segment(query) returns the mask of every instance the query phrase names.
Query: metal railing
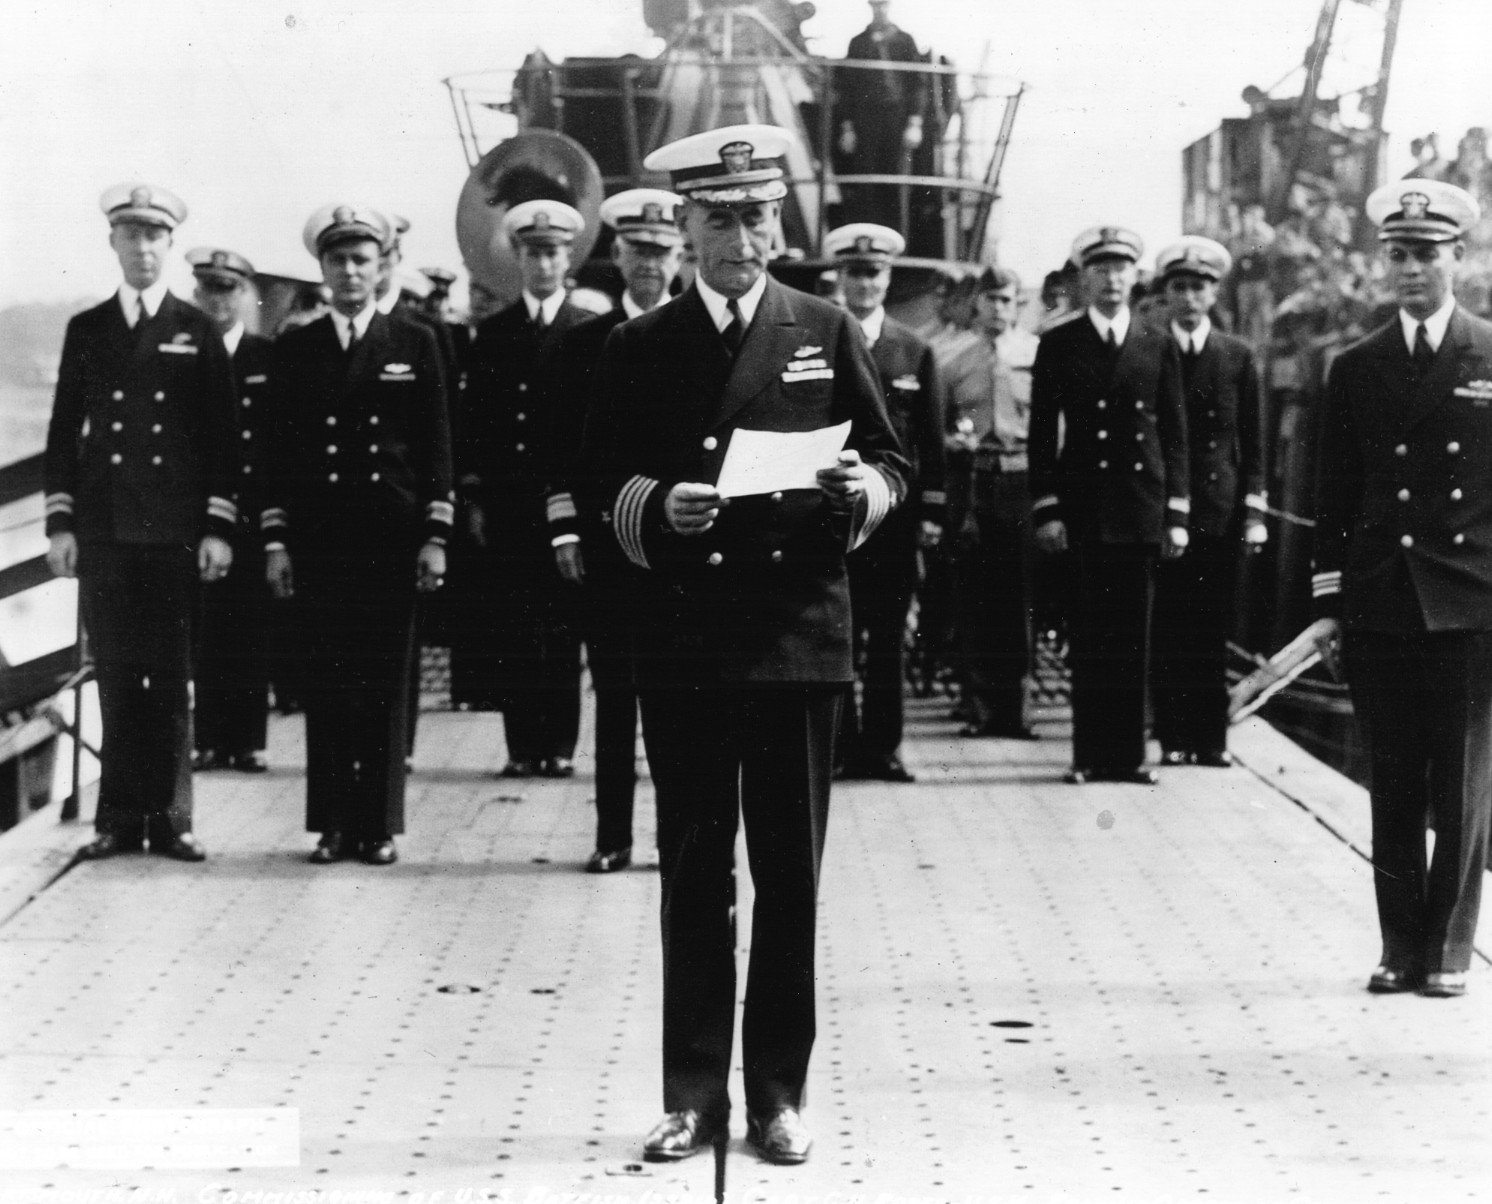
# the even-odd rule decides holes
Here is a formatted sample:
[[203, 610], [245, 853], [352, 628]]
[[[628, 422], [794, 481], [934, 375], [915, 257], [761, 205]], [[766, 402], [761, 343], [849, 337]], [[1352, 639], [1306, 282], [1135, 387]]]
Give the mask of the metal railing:
[[[8, 763], [27, 752], [48, 736], [65, 735], [71, 738], [72, 761], [71, 790], [62, 807], [62, 820], [78, 818], [82, 753], [86, 750], [96, 757], [98, 752], [82, 738], [83, 688], [92, 677], [92, 665], [87, 659], [80, 619], [74, 617], [72, 642], [13, 662], [0, 650], [0, 764]], [[0, 548], [6, 553], [0, 566], [0, 605], [57, 585], [46, 562], [44, 546], [43, 456], [39, 454], [0, 467]], [[70, 691], [73, 696], [70, 718], [57, 708], [54, 701]], [[26, 608], [21, 608], [19, 621], [14, 614], [9, 621], [13, 628], [23, 621]]]
[[[1024, 86], [1020, 81], [932, 62], [881, 62], [780, 55], [733, 57], [674, 50], [656, 59], [570, 59], [555, 63], [533, 58], [521, 69], [475, 72], [445, 78], [461, 145], [470, 168], [493, 146], [526, 129], [552, 129], [571, 135], [596, 157], [608, 192], [640, 184], [665, 184], [642, 169], [643, 158], [659, 145], [702, 128], [739, 121], [763, 121], [793, 129], [803, 144], [803, 154], [788, 157], [789, 182], [799, 193], [807, 255], [817, 256], [834, 199], [854, 192], [883, 194], [886, 213], [900, 213], [902, 230], [910, 233], [914, 192], [932, 200], [940, 230], [933, 256], [969, 262], [980, 258]], [[874, 106], [857, 108], [844, 100], [851, 84], [878, 74], [906, 80], [926, 132], [926, 149], [905, 148], [896, 161], [867, 171], [854, 153], [840, 152], [840, 122], [866, 116]]]

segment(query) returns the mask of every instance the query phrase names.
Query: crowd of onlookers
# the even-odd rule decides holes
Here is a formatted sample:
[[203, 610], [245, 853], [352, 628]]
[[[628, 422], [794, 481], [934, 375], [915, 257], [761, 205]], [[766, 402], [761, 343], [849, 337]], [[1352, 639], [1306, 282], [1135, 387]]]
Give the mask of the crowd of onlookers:
[[[1306, 365], [1327, 349], [1342, 346], [1380, 325], [1394, 307], [1367, 222], [1359, 208], [1344, 201], [1331, 186], [1318, 181], [1293, 188], [1284, 218], [1270, 224], [1263, 204], [1229, 205], [1223, 229], [1205, 231], [1226, 245], [1234, 257], [1234, 270], [1221, 293], [1216, 319], [1225, 327], [1251, 342], [1274, 367], [1273, 383], [1289, 386], [1307, 378]], [[1460, 140], [1454, 159], [1442, 159], [1434, 133], [1411, 143], [1416, 165], [1406, 176], [1442, 180], [1466, 189], [1482, 204], [1484, 216], [1467, 238], [1467, 265], [1456, 283], [1459, 299], [1472, 313], [1492, 318], [1492, 164], [1485, 127], [1471, 127]], [[970, 333], [978, 268], [963, 275], [947, 275], [940, 285], [939, 328], [929, 332], [941, 356]], [[1047, 274], [1036, 297], [1034, 328], [1040, 333], [1080, 306], [1076, 266], [1069, 263]], [[1147, 317], [1162, 306], [1158, 291], [1148, 272], [1143, 272], [1132, 303], [1139, 314]]]
[[[1273, 225], [1266, 221], [1263, 205], [1231, 206], [1226, 229], [1212, 232], [1232, 250], [1237, 268], [1220, 304], [1225, 320], [1288, 371], [1291, 358], [1327, 347], [1341, 346], [1379, 325], [1393, 307], [1380, 262], [1369, 248], [1374, 244], [1361, 211], [1340, 198], [1328, 184], [1298, 184], [1292, 191], [1285, 216]], [[1484, 214], [1492, 214], [1492, 168], [1486, 128], [1472, 126], [1460, 140], [1454, 159], [1441, 158], [1437, 135], [1431, 134], [1410, 144], [1417, 162], [1405, 177], [1441, 180], [1462, 187], [1482, 204]], [[1485, 216], [1467, 237], [1467, 264], [1458, 280], [1458, 296], [1469, 311], [1492, 317], [1492, 216]]]

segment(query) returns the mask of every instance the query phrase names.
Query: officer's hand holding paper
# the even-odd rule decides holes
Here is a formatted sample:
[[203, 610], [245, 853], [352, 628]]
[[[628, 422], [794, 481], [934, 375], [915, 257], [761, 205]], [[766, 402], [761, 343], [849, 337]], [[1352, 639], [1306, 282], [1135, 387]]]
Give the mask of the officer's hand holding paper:
[[733, 431], [715, 488], [719, 496], [725, 498], [799, 489], [819, 489], [821, 471], [833, 472], [848, 437], [851, 424], [847, 421], [837, 425], [804, 432], [761, 431], [739, 428]]

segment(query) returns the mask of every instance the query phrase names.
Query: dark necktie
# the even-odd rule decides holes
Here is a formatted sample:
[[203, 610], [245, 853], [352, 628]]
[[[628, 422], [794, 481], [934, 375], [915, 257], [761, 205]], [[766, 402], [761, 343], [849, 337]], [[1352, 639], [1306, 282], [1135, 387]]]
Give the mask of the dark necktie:
[[736, 298], [728, 299], [727, 308], [730, 315], [730, 321], [721, 333], [721, 337], [727, 349], [733, 358], [737, 355], [744, 338], [745, 328], [740, 308]]
[[359, 342], [357, 329], [354, 324], [349, 323], [348, 332], [348, 338], [345, 350], [346, 359], [350, 365]]
[[1199, 354], [1194, 334], [1187, 334], [1185, 340], [1181, 356], [1182, 364], [1185, 376], [1189, 380], [1195, 368]]
[[540, 307], [535, 312], [533, 319], [533, 331], [536, 338], [541, 340], [547, 328], [542, 307]]
[[138, 296], [135, 311], [135, 315], [132, 332], [138, 343], [143, 337], [143, 331], [149, 319], [149, 315], [146, 309], [143, 296]]
[[1427, 374], [1429, 370], [1434, 357], [1434, 351], [1429, 343], [1426, 326], [1423, 322], [1417, 325], [1412, 356], [1416, 374], [1421, 377]]

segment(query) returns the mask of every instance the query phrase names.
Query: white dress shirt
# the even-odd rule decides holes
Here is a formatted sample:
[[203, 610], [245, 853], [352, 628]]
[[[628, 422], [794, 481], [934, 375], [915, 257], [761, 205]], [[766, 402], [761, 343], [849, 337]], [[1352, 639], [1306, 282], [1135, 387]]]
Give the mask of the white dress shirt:
[[[1437, 352], [1445, 336], [1448, 325], [1456, 304], [1454, 296], [1450, 295], [1438, 310], [1423, 321], [1431, 350]], [[1400, 308], [1399, 317], [1407, 348], [1413, 354], [1417, 329], [1421, 322]]]
[[561, 287], [542, 301], [525, 289], [522, 296], [530, 321], [534, 321], [542, 312], [544, 325], [547, 327], [553, 323], [565, 300], [566, 292]]
[[1171, 322], [1171, 331], [1181, 351], [1186, 352], [1189, 348], [1199, 353], [1204, 349], [1212, 326], [1209, 316], [1204, 315], [1195, 331], [1188, 332], [1175, 322]]
[[[643, 308], [633, 299], [629, 291], [624, 291], [622, 298], [622, 307], [626, 319], [630, 320], [650, 311]], [[665, 293], [653, 308], [659, 308], [668, 303], [671, 298]]]
[[1105, 316], [1097, 309], [1090, 306], [1087, 311], [1087, 315], [1102, 340], [1107, 343], [1110, 330], [1112, 330], [1116, 344], [1122, 347], [1125, 342], [1131, 323], [1131, 312], [1128, 306], [1123, 306], [1112, 319]]
[[[695, 284], [718, 331], [723, 332], [729, 325], [732, 319], [728, 309], [729, 299], [708, 286], [702, 276], [696, 276]], [[749, 290], [735, 301], [740, 311], [743, 328], [749, 328], [766, 287], [767, 275], [763, 272]]]
[[376, 303], [369, 302], [358, 314], [350, 318], [334, 308], [329, 311], [340, 343], [344, 350], [348, 349], [351, 330], [355, 329], [359, 342], [366, 337], [369, 325], [374, 315], [378, 311]]
[[883, 307], [878, 307], [875, 311], [865, 318], [859, 320], [860, 327], [869, 347], [874, 347], [881, 335], [886, 315]]
[[245, 325], [241, 321], [236, 323], [227, 332], [222, 335], [222, 340], [230, 358], [234, 356], [242, 338], [245, 332]]
[[143, 300], [147, 316], [152, 319], [157, 313], [168, 290], [166, 282], [162, 279], [141, 292], [125, 282], [120, 285], [118, 296], [126, 321], [130, 328], [134, 329], [138, 316], [139, 301]]

